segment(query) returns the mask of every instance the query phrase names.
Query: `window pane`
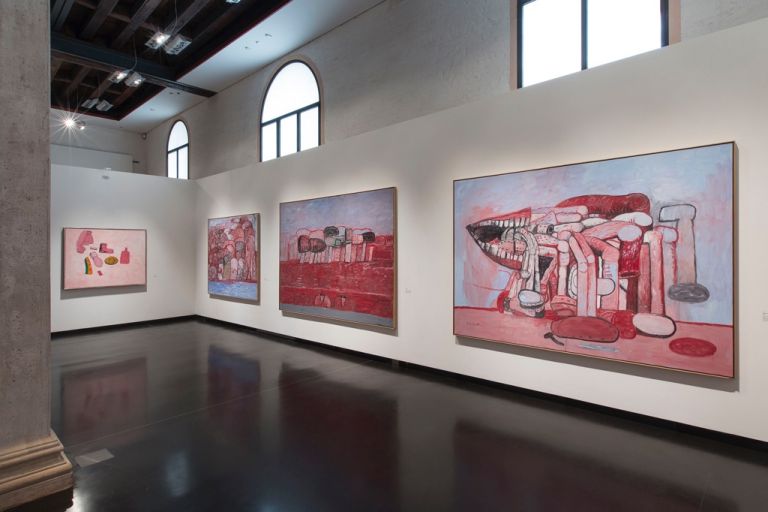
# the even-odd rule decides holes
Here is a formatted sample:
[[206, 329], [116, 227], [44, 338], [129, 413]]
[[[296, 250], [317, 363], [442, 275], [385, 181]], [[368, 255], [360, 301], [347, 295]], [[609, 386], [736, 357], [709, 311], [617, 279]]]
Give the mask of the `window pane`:
[[188, 179], [188, 146], [178, 150], [178, 179]]
[[262, 127], [261, 134], [262, 161], [268, 161], [277, 158], [277, 142], [276, 127], [277, 123], [272, 123]]
[[300, 132], [301, 144], [300, 149], [301, 151], [319, 146], [319, 107], [314, 108], [301, 113], [301, 134]]
[[186, 127], [183, 122], [177, 121], [174, 125], [170, 133], [169, 137], [168, 146], [167, 150], [170, 151], [188, 143], [188, 135]]
[[615, 0], [589, 0], [588, 7], [588, 66], [592, 67], [624, 58], [661, 47], [661, 16], [659, 0], [623, 0], [619, 2]]
[[280, 120], [280, 157], [285, 156], [297, 152], [297, 116], [295, 115]]
[[177, 153], [176, 151], [168, 153], [167, 169], [168, 173], [168, 177], [177, 178]]
[[[577, 0], [535, 0], [523, 6], [522, 61], [523, 87], [581, 70], [581, 2]], [[613, 2], [623, 5], [624, 1], [619, 2], [613, 0]]]
[[262, 122], [266, 122], [288, 113], [319, 101], [319, 89], [313, 73], [306, 64], [299, 62], [294, 62], [287, 65], [274, 77], [265, 99], [262, 117]]

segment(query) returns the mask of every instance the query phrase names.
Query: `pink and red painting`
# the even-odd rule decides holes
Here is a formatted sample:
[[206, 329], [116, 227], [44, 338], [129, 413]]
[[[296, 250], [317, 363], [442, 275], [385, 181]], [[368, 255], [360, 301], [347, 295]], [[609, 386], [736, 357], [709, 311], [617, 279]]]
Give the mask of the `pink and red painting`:
[[458, 336], [526, 346], [728, 378], [734, 376], [734, 184], [734, 143], [728, 143], [543, 169], [454, 181], [454, 333]]
[[64, 228], [63, 239], [63, 285], [65, 290], [106, 287], [146, 285], [146, 230], [136, 229], [104, 229], [82, 228]]
[[396, 244], [396, 188], [376, 190], [286, 203], [280, 203], [280, 309], [286, 312], [393, 329], [396, 325], [395, 293], [396, 285], [395, 266]]
[[259, 298], [260, 261], [259, 232], [259, 214], [247, 214], [208, 220], [208, 291], [210, 295], [228, 297], [258, 302]]

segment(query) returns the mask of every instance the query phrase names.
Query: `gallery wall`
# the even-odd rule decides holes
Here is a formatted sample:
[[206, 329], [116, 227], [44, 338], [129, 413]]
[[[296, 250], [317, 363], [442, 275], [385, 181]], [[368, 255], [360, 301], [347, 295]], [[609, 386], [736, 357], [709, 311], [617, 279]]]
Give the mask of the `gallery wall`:
[[[387, 0], [297, 50], [297, 54], [316, 64], [320, 77], [325, 111], [324, 138], [326, 142], [338, 140], [509, 90], [510, 36], [510, 0], [444, 0], [436, 10], [434, 2], [421, 0]], [[190, 128], [190, 177], [199, 178], [246, 165], [259, 159], [260, 110], [264, 92], [273, 74], [284, 61], [279, 60], [180, 115]], [[148, 135], [149, 173], [164, 175], [167, 137], [175, 117], [151, 130]]]
[[[196, 231], [191, 214], [194, 210], [196, 183], [130, 173], [99, 171], [92, 169], [53, 165], [51, 172], [51, 295], [52, 308], [51, 327], [53, 332], [181, 316], [194, 314], [194, 306], [195, 240]], [[147, 285], [134, 287], [62, 290], [62, 230], [66, 227], [147, 229]]]
[[[515, 85], [515, 12], [511, 0], [442, 0], [438, 10], [430, 0], [387, 0], [288, 55], [307, 58], [318, 70], [323, 92], [324, 142], [332, 142], [508, 91]], [[164, 175], [167, 137], [174, 120], [183, 118], [190, 130], [190, 177], [200, 178], [247, 165], [259, 160], [260, 108], [269, 80], [285, 59], [281, 59], [149, 131], [146, 145], [148, 174]], [[680, 31], [684, 40], [768, 16], [768, 2], [762, 0], [680, 0]]]
[[681, 14], [681, 36], [683, 40], [711, 33], [720, 30], [732, 27], [768, 16], [768, 2], [760, 0], [680, 0]]
[[[768, 161], [767, 97], [768, 69], [757, 65], [768, 50], [768, 21], [764, 20], [694, 39], [662, 50], [367, 133], [263, 164], [257, 164], [198, 180], [194, 228], [197, 254], [195, 310], [198, 314], [292, 336], [706, 428], [768, 441], [768, 414], [763, 393], [768, 386], [765, 304], [761, 266], [768, 243], [760, 224]], [[457, 338], [452, 333], [452, 179], [531, 169], [709, 144], [734, 140], [738, 146], [738, 253], [737, 378], [729, 380]], [[278, 309], [278, 207], [281, 202], [392, 186], [398, 188], [398, 330], [390, 333], [284, 315]], [[262, 272], [261, 305], [209, 298], [206, 286], [206, 218], [252, 212], [261, 212]]]
[[51, 158], [51, 164], [56, 165], [80, 167], [102, 170], [109, 170], [125, 172], [133, 172], [132, 155], [128, 154], [88, 149], [73, 146], [69, 146], [54, 144], [50, 144]]
[[51, 144], [59, 147], [52, 149], [52, 158], [57, 158], [51, 163], [81, 167], [89, 167], [102, 169], [108, 165], [96, 165], [103, 163], [105, 155], [94, 155], [91, 151], [113, 154], [114, 158], [122, 158], [120, 167], [113, 166], [114, 170], [133, 172], [145, 172], [147, 168], [147, 147], [146, 142], [139, 133], [105, 126], [109, 121], [83, 116], [82, 119], [87, 125], [84, 131], [67, 129], [63, 128], [63, 120], [70, 116], [69, 113], [56, 109], [51, 109], [50, 124], [50, 136]]

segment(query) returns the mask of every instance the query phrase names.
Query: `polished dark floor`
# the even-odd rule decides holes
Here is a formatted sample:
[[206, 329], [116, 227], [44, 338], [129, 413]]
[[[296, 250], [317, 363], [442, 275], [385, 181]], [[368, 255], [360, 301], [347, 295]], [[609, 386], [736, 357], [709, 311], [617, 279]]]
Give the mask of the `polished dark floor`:
[[768, 454], [698, 437], [416, 369], [396, 369], [383, 362], [195, 320], [58, 337], [53, 341], [53, 425], [71, 459], [106, 448], [114, 458], [85, 467], [77, 466], [74, 494], [64, 494], [22, 510], [94, 512], [127, 511], [244, 511], [254, 512], [407, 510], [412, 511], [768, 511]]

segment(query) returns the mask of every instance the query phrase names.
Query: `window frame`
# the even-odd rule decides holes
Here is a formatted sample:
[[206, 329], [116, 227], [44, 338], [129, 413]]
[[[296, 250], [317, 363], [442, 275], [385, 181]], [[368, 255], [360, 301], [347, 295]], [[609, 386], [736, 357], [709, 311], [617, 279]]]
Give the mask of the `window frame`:
[[[537, 0], [517, 0], [517, 17], [516, 21], [517, 29], [516, 37], [517, 45], [516, 51], [517, 57], [517, 88], [520, 89], [524, 87], [523, 82], [523, 6]], [[588, 12], [589, 0], [581, 0], [581, 71], [588, 69]], [[661, 28], [661, 32], [660, 36], [662, 48], [669, 45], [670, 24], [669, 23], [669, 0], [658, 0], [660, 4]]]
[[[188, 125], [183, 119], [178, 119], [173, 122], [167, 136], [166, 143], [166, 177], [174, 179], [184, 179], [189, 180], [190, 156], [190, 139]], [[171, 134], [178, 123], [181, 123], [184, 127], [187, 136], [187, 140], [186, 144], [181, 145], [173, 149], [168, 149], [170, 141]], [[187, 149], [187, 178], [178, 178], [179, 164], [179, 151], [185, 148]], [[169, 173], [170, 169], [169, 168], [168, 160], [171, 153], [176, 153], [176, 176], [172, 178]]]
[[[264, 148], [263, 133], [266, 126], [275, 124], [275, 132], [276, 148], [274, 160], [281, 158], [281, 120], [296, 116], [296, 153], [301, 152], [301, 113], [317, 108], [318, 112], [317, 120], [318, 146], [322, 145], [323, 136], [322, 125], [323, 116], [322, 97], [322, 90], [318, 76], [313, 66], [308, 62], [302, 59], [296, 58], [292, 58], [281, 65], [273, 74], [265, 90], [262, 101], [259, 120], [259, 161], [264, 163]], [[284, 68], [295, 63], [300, 63], [307, 67], [311, 72], [318, 90], [318, 101], [282, 115], [266, 122], [262, 121], [267, 98], [276, 77], [282, 72]]]

